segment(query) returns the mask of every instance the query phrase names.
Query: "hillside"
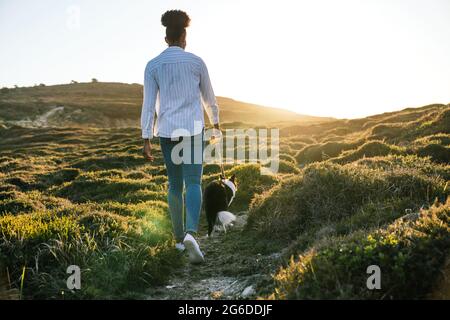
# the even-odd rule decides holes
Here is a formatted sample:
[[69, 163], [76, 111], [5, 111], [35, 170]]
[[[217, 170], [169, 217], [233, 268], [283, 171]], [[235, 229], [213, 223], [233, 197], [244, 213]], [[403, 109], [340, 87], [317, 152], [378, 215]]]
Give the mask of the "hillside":
[[[0, 94], [0, 124], [9, 125], [14, 124], [31, 127], [54, 126], [70, 126], [121, 127], [138, 126], [142, 103], [142, 86], [138, 84], [108, 83], [81, 83], [61, 85], [28, 87], [9, 89], [1, 89]], [[217, 97], [220, 108], [221, 122], [248, 123], [257, 125], [295, 120], [304, 123], [327, 121], [331, 118], [325, 118], [301, 115], [289, 111], [246, 103], [227, 98]]]
[[[33, 128], [14, 126], [0, 129], [0, 298], [15, 298], [20, 290], [24, 299], [91, 299], [96, 298], [179, 299], [267, 298], [272, 299], [449, 299], [450, 224], [450, 105], [436, 104], [357, 119], [337, 119], [307, 124], [282, 112], [277, 121], [283, 121], [280, 134], [280, 166], [277, 175], [260, 175], [260, 164], [227, 164], [226, 175], [237, 174], [238, 192], [230, 210], [239, 216], [236, 225], [226, 233], [207, 239], [204, 214], [201, 221], [200, 244], [206, 255], [206, 264], [193, 268], [174, 248], [166, 202], [167, 178], [158, 142], [154, 141], [156, 161], [149, 163], [142, 160], [142, 142], [138, 128], [65, 126]], [[62, 99], [70, 94], [41, 94], [60, 87], [42, 87], [18, 94], [2, 96], [2, 119], [23, 118], [30, 107], [27, 101], [41, 99], [42, 112], [50, 105], [67, 105], [78, 94], [77, 108], [92, 108], [90, 96], [83, 98], [80, 90], [67, 100], [50, 100], [57, 96]], [[109, 117], [125, 118], [124, 105], [134, 105], [137, 117], [139, 99], [127, 100], [124, 93], [110, 92], [103, 100], [94, 95], [103, 115], [109, 110], [115, 110]], [[82, 272], [82, 290], [69, 292], [66, 287], [66, 267], [72, 264], [80, 265]], [[366, 269], [370, 265], [378, 265], [383, 273], [381, 290], [368, 290]], [[220, 170], [216, 164], [204, 164], [204, 183], [217, 178]], [[127, 92], [132, 89], [138, 94], [141, 89], [136, 85], [117, 85]], [[237, 108], [230, 99], [230, 109], [252, 108], [247, 103]], [[258, 125], [266, 115], [261, 113], [253, 124]], [[78, 86], [61, 86], [61, 90], [74, 89]], [[266, 127], [275, 127], [277, 123], [265, 123]], [[24, 114], [17, 117], [15, 107]], [[233, 120], [241, 116], [230, 114]]]

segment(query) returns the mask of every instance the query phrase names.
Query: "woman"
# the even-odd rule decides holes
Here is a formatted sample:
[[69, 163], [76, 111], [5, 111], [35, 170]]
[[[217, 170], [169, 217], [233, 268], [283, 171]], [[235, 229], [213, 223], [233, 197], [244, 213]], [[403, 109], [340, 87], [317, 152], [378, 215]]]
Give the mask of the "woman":
[[[201, 185], [203, 153], [203, 134], [204, 122], [203, 105], [214, 128], [219, 130], [219, 111], [206, 66], [202, 59], [195, 55], [184, 50], [186, 46], [186, 29], [189, 25], [190, 19], [185, 12], [178, 10], [170, 10], [163, 14], [161, 21], [166, 30], [165, 42], [169, 45], [160, 55], [149, 61], [145, 69], [144, 84], [144, 94], [141, 118], [142, 136], [144, 140], [144, 157], [148, 160], [153, 160], [150, 140], [154, 135], [159, 137], [161, 147], [168, 176], [169, 185], [168, 192], [168, 201], [177, 250], [188, 250], [189, 260], [193, 263], [200, 263], [204, 261], [204, 257], [195, 238], [197, 233], [201, 209], [202, 197]], [[186, 146], [180, 154], [183, 158], [180, 164], [177, 145], [182, 142]], [[184, 224], [183, 210], [186, 214], [186, 224]], [[185, 187], [185, 201], [183, 201], [183, 191]], [[190, 151], [190, 160], [188, 153], [182, 154], [186, 151]]]

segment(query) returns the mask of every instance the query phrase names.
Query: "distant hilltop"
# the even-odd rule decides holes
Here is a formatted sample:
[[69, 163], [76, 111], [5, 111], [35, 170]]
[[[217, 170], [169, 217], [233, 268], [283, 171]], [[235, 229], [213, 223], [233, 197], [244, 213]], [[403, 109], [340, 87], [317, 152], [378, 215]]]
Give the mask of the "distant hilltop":
[[[0, 122], [4, 125], [16, 125], [28, 127], [65, 126], [122, 127], [139, 126], [142, 101], [142, 84], [131, 84], [94, 81], [90, 83], [76, 83], [49, 86], [41, 85], [32, 87], [4, 88], [0, 91]], [[261, 125], [290, 122], [294, 121], [305, 124], [318, 123], [334, 119], [332, 118], [303, 115], [290, 111], [237, 101], [229, 98], [218, 97], [221, 122], [225, 123]]]

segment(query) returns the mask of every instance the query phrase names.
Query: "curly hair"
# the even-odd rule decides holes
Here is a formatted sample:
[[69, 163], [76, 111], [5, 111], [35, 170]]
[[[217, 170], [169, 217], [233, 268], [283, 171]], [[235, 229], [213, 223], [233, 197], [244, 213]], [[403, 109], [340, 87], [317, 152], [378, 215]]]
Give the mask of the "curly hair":
[[185, 11], [178, 10], [169, 10], [164, 13], [161, 18], [161, 22], [164, 27], [166, 27], [166, 36], [169, 41], [174, 42], [178, 41], [182, 37], [190, 23], [190, 18]]

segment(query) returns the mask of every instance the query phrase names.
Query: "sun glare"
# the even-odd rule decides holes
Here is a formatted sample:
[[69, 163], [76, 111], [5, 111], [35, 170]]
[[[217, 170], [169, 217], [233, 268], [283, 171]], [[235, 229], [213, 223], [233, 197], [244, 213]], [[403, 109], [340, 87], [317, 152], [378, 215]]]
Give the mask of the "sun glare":
[[[27, 86], [42, 82], [48, 84], [67, 83], [71, 80], [88, 81], [94, 77], [102, 81], [142, 83], [145, 63], [165, 49], [164, 28], [160, 24], [160, 16], [166, 9], [177, 8], [186, 10], [193, 19], [188, 32], [188, 50], [202, 57], [208, 66], [216, 94], [248, 102], [288, 109], [305, 114], [351, 118], [435, 103], [449, 103], [450, 97], [450, 2], [443, 0], [422, 1], [396, 0], [292, 1], [286, 0], [208, 1], [204, 0], [188, 1], [173, 0], [169, 1], [135, 1], [132, 5], [124, 1], [76, 1], [70, 4], [61, 2], [43, 1], [37, 4], [12, 1], [0, 3], [0, 36], [9, 48], [0, 51], [0, 86]], [[29, 59], [30, 48], [34, 59]]]

